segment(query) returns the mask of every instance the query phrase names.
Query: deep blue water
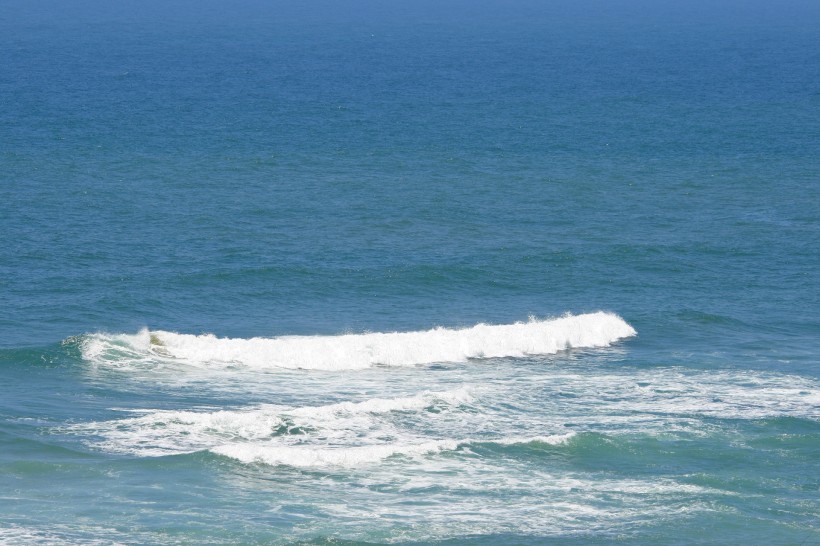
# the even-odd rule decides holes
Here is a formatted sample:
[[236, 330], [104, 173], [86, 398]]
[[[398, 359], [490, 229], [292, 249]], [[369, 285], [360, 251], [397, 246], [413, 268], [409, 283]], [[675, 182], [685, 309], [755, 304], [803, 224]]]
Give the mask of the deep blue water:
[[0, 5], [0, 543], [211, 543], [674, 544], [678, 543], [820, 543], [820, 120], [820, 6], [813, 2], [510, 2], [124, 2], [9, 1]]

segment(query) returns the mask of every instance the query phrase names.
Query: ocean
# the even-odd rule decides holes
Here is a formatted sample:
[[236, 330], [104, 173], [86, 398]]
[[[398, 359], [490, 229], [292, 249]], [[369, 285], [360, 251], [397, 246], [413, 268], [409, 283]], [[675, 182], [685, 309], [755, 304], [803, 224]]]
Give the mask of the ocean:
[[820, 3], [809, 1], [530, 0], [306, 1], [9, 0], [0, 4], [0, 544], [314, 544], [318, 545], [411, 544], [820, 544], [820, 24]]

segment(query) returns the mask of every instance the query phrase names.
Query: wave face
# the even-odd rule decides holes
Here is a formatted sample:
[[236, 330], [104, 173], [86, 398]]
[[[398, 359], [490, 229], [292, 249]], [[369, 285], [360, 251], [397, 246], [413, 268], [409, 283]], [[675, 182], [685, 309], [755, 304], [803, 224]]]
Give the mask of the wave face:
[[135, 335], [115, 334], [91, 334], [80, 343], [84, 359], [100, 364], [122, 364], [174, 359], [190, 366], [214, 368], [239, 365], [257, 369], [274, 368], [328, 370], [355, 370], [378, 366], [409, 366], [439, 362], [462, 362], [477, 358], [516, 357], [551, 354], [567, 349], [605, 347], [621, 339], [636, 335], [635, 330], [620, 317], [612, 313], [599, 312], [544, 320], [535, 320], [507, 325], [480, 324], [464, 329], [435, 328], [428, 331], [350, 334], [334, 336], [291, 336], [243, 339], [220, 338], [213, 335], [192, 335], [161, 331], [143, 330]]

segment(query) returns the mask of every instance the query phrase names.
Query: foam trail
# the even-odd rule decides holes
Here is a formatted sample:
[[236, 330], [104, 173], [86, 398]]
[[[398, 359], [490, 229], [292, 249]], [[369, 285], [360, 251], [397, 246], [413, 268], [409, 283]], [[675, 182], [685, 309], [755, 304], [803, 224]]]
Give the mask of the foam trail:
[[257, 369], [283, 368], [325, 370], [351, 370], [368, 368], [375, 365], [406, 366], [439, 362], [463, 362], [471, 358], [519, 357], [530, 355], [552, 354], [565, 349], [604, 347], [620, 339], [635, 335], [635, 330], [616, 314], [598, 312], [546, 320], [535, 320], [507, 325], [493, 325], [481, 324], [465, 329], [436, 328], [428, 331], [354, 334], [331, 336], [294, 336], [242, 339], [220, 338], [210, 335], [189, 335], [162, 331], [150, 332], [144, 331], [136, 336], [108, 336], [101, 334], [91, 335], [83, 346], [83, 354], [87, 360], [110, 363], [120, 357], [130, 358], [123, 345], [147, 357], [176, 359], [188, 365], [203, 367], [239, 365]]
[[392, 444], [345, 447], [319, 447], [246, 444], [229, 444], [212, 448], [211, 452], [238, 460], [244, 463], [261, 463], [273, 466], [282, 465], [300, 468], [321, 467], [350, 467], [370, 463], [374, 463], [395, 455], [414, 457], [447, 450], [454, 450], [459, 446], [459, 442], [452, 440], [432, 440], [413, 444]]
[[[387, 446], [379, 447], [375, 439], [397, 435], [398, 431], [378, 417], [395, 412], [422, 414], [434, 407], [439, 411], [452, 411], [474, 400], [466, 388], [436, 393], [427, 391], [413, 396], [384, 399], [376, 398], [359, 402], [345, 402], [320, 406], [289, 407], [267, 404], [231, 410], [203, 411], [180, 411], [176, 410], [140, 411], [141, 415], [117, 420], [77, 424], [66, 428], [71, 432], [94, 435], [94, 445], [108, 451], [151, 457], [195, 452], [224, 445], [234, 445], [232, 453], [257, 450], [273, 453], [267, 441], [275, 437], [277, 453], [297, 453], [307, 448], [300, 444], [318, 442], [310, 446], [308, 458], [317, 462], [339, 460], [376, 460], [389, 456]], [[375, 451], [368, 453], [361, 445], [346, 455], [338, 449], [370, 438]], [[389, 448], [401, 453], [401, 447]], [[325, 457], [324, 450], [332, 451]]]
[[285, 445], [273, 443], [233, 443], [210, 448], [210, 452], [232, 458], [244, 463], [261, 463], [273, 466], [281, 465], [301, 468], [316, 467], [351, 467], [371, 463], [375, 463], [396, 455], [414, 458], [446, 451], [454, 451], [461, 447], [476, 444], [492, 444], [506, 446], [539, 443], [554, 445], [564, 445], [575, 436], [575, 432], [546, 436], [504, 438], [493, 440], [476, 439], [462, 440], [447, 439], [354, 446], [331, 446]]
[[390, 399], [382, 399], [376, 398], [360, 402], [344, 402], [323, 406], [297, 408], [288, 413], [295, 416], [318, 418], [341, 413], [357, 414], [362, 413], [384, 413], [394, 411], [418, 411], [437, 402], [442, 402], [453, 406], [470, 402], [474, 399], [467, 388], [461, 388], [453, 391], [437, 392], [427, 391], [419, 395]]
[[[461, 436], [464, 417], [470, 414], [475, 400], [466, 387], [438, 392], [425, 391], [411, 396], [392, 398], [374, 398], [357, 402], [346, 402], [315, 406], [290, 407], [269, 404], [217, 411], [138, 410], [138, 416], [108, 421], [75, 424], [65, 428], [67, 432], [89, 436], [91, 444], [106, 451], [146, 457], [153, 457], [207, 451], [243, 462], [303, 468], [314, 467], [351, 467], [378, 462], [396, 456], [416, 459], [446, 451], [454, 451], [476, 445], [495, 445], [502, 446], [536, 444], [563, 445], [575, 436], [575, 432], [545, 436], [509, 436], [498, 438], [485, 438], [482, 433]], [[438, 423], [446, 429], [431, 436], [427, 426]], [[458, 428], [446, 428], [446, 414], [451, 414]], [[422, 428], [428, 431], [420, 435], [413, 428]]]

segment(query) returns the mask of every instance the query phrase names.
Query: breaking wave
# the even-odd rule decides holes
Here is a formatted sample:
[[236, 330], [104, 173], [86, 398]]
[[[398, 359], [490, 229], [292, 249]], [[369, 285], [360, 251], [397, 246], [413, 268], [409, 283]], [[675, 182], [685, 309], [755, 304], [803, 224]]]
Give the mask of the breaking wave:
[[324, 370], [354, 370], [377, 366], [408, 366], [441, 362], [463, 362], [471, 359], [552, 354], [566, 349], [603, 347], [636, 334], [635, 330], [620, 317], [612, 313], [598, 312], [544, 320], [534, 320], [507, 325], [480, 324], [464, 329], [435, 328], [428, 331], [350, 334], [331, 336], [287, 336], [268, 338], [220, 338], [213, 335], [193, 335], [145, 329], [134, 335], [97, 333], [85, 336], [80, 344], [84, 360], [100, 364], [117, 366], [143, 362], [176, 361], [193, 367], [214, 368], [238, 365], [256, 369], [278, 368]]

